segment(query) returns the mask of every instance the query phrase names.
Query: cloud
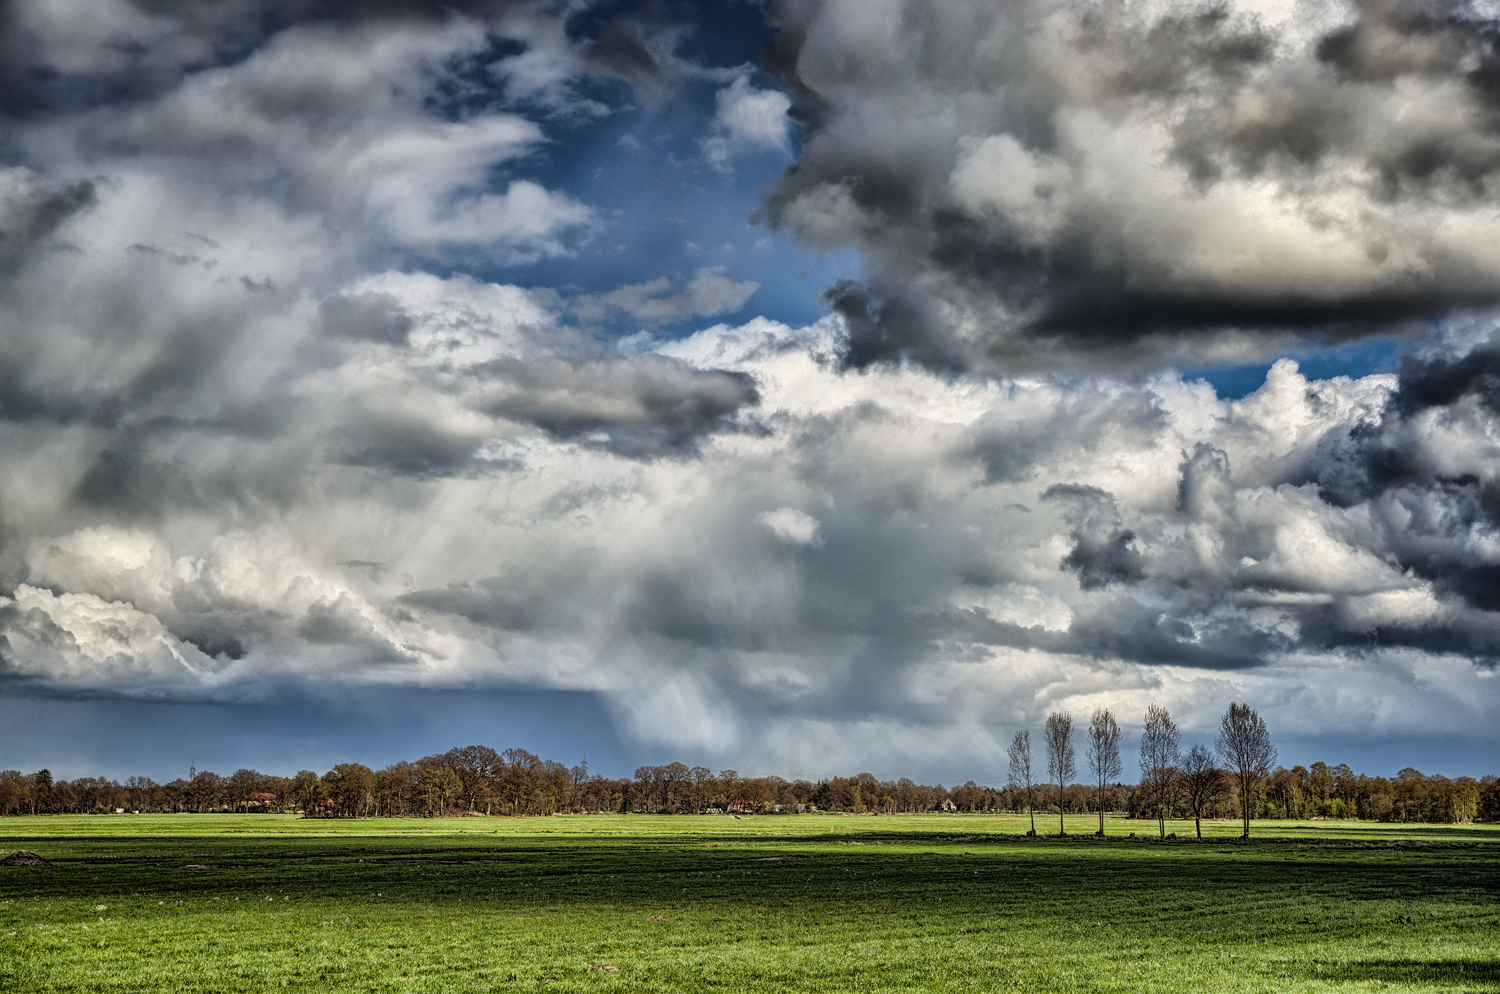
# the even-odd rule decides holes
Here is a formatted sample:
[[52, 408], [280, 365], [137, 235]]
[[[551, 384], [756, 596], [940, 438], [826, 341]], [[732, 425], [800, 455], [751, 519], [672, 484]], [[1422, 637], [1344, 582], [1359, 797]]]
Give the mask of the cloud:
[[703, 153], [715, 169], [727, 170], [734, 155], [741, 152], [777, 151], [787, 155], [791, 153], [789, 134], [790, 121], [786, 114], [791, 105], [790, 97], [778, 90], [758, 90], [751, 85], [748, 75], [741, 75], [716, 93], [716, 112], [712, 127], [713, 133], [702, 141]]
[[407, 33], [456, 21], [483, 24], [498, 37], [525, 49], [486, 66], [518, 99], [535, 101], [555, 113], [596, 113], [602, 105], [578, 94], [580, 79], [621, 81], [660, 96], [688, 69], [673, 51], [688, 27], [659, 5], [639, 4], [601, 15], [545, 0], [368, 0], [355, 4], [334, 0], [235, 0], [207, 5], [172, 5], [143, 0], [19, 0], [0, 9], [5, 57], [0, 63], [0, 112], [22, 118], [148, 99], [175, 88], [186, 75], [209, 68], [235, 65], [259, 51], [268, 40], [298, 25], [323, 25], [351, 35], [372, 24]]
[[[280, 510], [157, 496], [156, 513], [130, 527], [62, 524], [88, 507], [64, 498], [60, 512], [7, 497], [9, 533], [30, 535], [5, 621], [10, 673], [36, 687], [252, 700], [287, 680], [420, 686], [540, 686], [603, 693], [642, 739], [678, 709], [717, 715], [671, 739], [672, 748], [751, 749], [759, 727], [850, 729], [849, 754], [874, 748], [873, 728], [1006, 728], [1058, 708], [1165, 701], [1192, 727], [1211, 723], [1224, 698], [1257, 691], [1280, 721], [1342, 680], [1349, 715], [1379, 706], [1353, 676], [1368, 667], [1442, 665], [1455, 652], [1477, 658], [1457, 684], [1482, 697], [1497, 612], [1460, 582], [1488, 562], [1491, 523], [1479, 512], [1483, 483], [1435, 475], [1382, 482], [1374, 452], [1398, 445], [1425, 416], [1474, 441], [1487, 438], [1493, 416], [1466, 386], [1440, 392], [1440, 408], [1396, 400], [1413, 385], [1477, 360], [1448, 355], [1416, 360], [1398, 377], [1309, 381], [1285, 362], [1257, 393], [1230, 403], [1172, 375], [1136, 386], [1094, 379], [956, 380], [914, 368], [840, 371], [837, 319], [799, 330], [764, 321], [711, 329], [633, 356], [568, 347], [524, 291], [464, 280], [386, 273], [340, 293], [384, 320], [399, 312], [405, 335], [333, 335], [346, 359], [310, 377], [299, 437], [347, 439], [377, 399], [409, 393], [408, 423], [436, 426], [467, 410], [449, 437], [467, 439], [443, 472], [403, 465], [401, 433], [367, 426], [365, 462], [304, 460]], [[214, 474], [198, 459], [177, 469], [182, 487], [202, 489]], [[1004, 426], [1015, 426], [1025, 456], [996, 464]], [[215, 433], [214, 447], [253, 453], [251, 437]], [[330, 342], [326, 308], [309, 315], [308, 338]], [[1380, 718], [1385, 733], [1415, 728], [1416, 715]], [[1307, 474], [1324, 470], [1345, 488], [1340, 499]], [[1463, 487], [1474, 493], [1469, 519], [1451, 514]], [[236, 506], [265, 522], [246, 530]]]
[[1420, 321], [1500, 301], [1500, 258], [1491, 203], [1500, 169], [1490, 17], [1472, 3], [1437, 6], [1356, 2], [1336, 8], [1297, 6], [1275, 20], [1234, 4], [1093, 4], [1048, 0], [1018, 4], [829, 3], [783, 0], [770, 8], [779, 29], [766, 68], [789, 89], [803, 150], [766, 201], [767, 221], [814, 248], [855, 246], [871, 271], [863, 286], [834, 288], [828, 302], [850, 322], [849, 364], [908, 358], [932, 365], [984, 369], [1149, 367], [1162, 361], [1209, 362], [1259, 356], [1298, 337], [1324, 342], [1418, 327]]
[[366, 340], [395, 345], [404, 344], [414, 325], [412, 319], [401, 309], [399, 301], [392, 294], [379, 292], [366, 292], [357, 294], [332, 296], [320, 303], [319, 314], [325, 333], [337, 337]]
[[59, 596], [21, 583], [10, 598], [0, 599], [0, 613], [5, 616], [4, 638], [7, 650], [0, 658], [0, 673], [10, 680], [38, 679], [56, 688], [127, 692], [144, 688], [158, 694], [181, 686], [198, 687], [213, 678], [214, 662], [195, 647], [176, 639], [157, 618], [120, 602], [107, 602], [94, 595], [69, 593]]
[[1076, 544], [1061, 563], [1061, 568], [1078, 573], [1080, 587], [1085, 590], [1099, 589], [1116, 583], [1131, 584], [1144, 578], [1143, 559], [1133, 546], [1137, 537], [1134, 532], [1123, 527], [1113, 496], [1096, 487], [1073, 484], [1053, 484], [1041, 496], [1041, 500], [1061, 503], [1069, 507], [1068, 518], [1075, 527], [1071, 536]]
[[240, 63], [188, 75], [177, 88], [116, 115], [94, 114], [67, 120], [60, 139], [77, 144], [86, 155], [132, 157], [144, 151], [215, 163], [224, 180], [261, 188], [291, 181], [299, 207], [353, 214], [395, 244], [430, 248], [460, 244], [487, 245], [511, 263], [567, 253], [566, 234], [590, 228], [594, 216], [584, 205], [528, 180], [512, 180], [502, 192], [485, 189], [489, 170], [529, 154], [544, 138], [536, 123], [509, 112], [481, 114], [454, 121], [435, 120], [423, 105], [444, 60], [472, 55], [486, 44], [483, 25], [456, 19], [416, 28], [377, 23], [339, 31], [323, 25], [295, 26], [277, 35]]
[[582, 317], [598, 319], [611, 308], [620, 310], [649, 327], [658, 327], [696, 317], [714, 317], [738, 312], [761, 284], [753, 281], [736, 281], [727, 276], [722, 266], [700, 268], [691, 280], [678, 293], [668, 293], [673, 283], [664, 276], [642, 284], [622, 286], [599, 296], [584, 295], [574, 300], [573, 307]]
[[59, 241], [54, 237], [59, 228], [72, 216], [87, 210], [96, 203], [97, 197], [94, 182], [86, 180], [63, 183], [50, 182], [25, 167], [0, 167], [0, 273], [24, 261], [28, 253], [39, 251], [65, 251], [70, 247], [66, 241]]
[[600, 446], [635, 459], [694, 452], [705, 438], [717, 430], [733, 427], [736, 415], [759, 400], [752, 378], [741, 371], [699, 370], [675, 359], [646, 354], [638, 357], [612, 357], [583, 362], [498, 363], [491, 371], [502, 374], [508, 385], [487, 405], [490, 412], [538, 426], [555, 438]]
[[[1161, 173], [1179, 170], [1213, 196], [1286, 196], [1289, 231], [1345, 196], [1317, 238], [1342, 239], [1339, 218], [1439, 217], [1435, 239], [1484, 230], [1459, 188], [1404, 173], [1388, 202], [1322, 164], [1299, 180], [1291, 139], [1255, 155], [1229, 142], [1233, 121], [1163, 114], [1169, 96], [1263, 116], [1276, 74], [1312, 72], [1304, 99], [1348, 99], [1356, 125], [1387, 89], [1417, 100], [1443, 84], [1469, 109], [1479, 83], [1444, 84], [1449, 48], [1468, 44], [1464, 21], [1328, 43], [1297, 21], [1099, 11], [1097, 24], [1070, 8], [926, 8], [896, 22], [893, 4], [783, 10], [782, 72], [809, 143], [766, 207], [811, 245], [857, 244], [874, 263], [869, 279], [830, 290], [831, 316], [801, 328], [754, 316], [672, 338], [661, 328], [742, 313], [759, 286], [714, 267], [592, 294], [531, 277], [570, 271], [610, 218], [529, 171], [598, 100], [622, 112], [625, 77], [672, 83], [675, 21], [649, 12], [613, 33], [535, 5], [276, 15], [253, 3], [189, 10], [112, 6], [105, 28], [43, 38], [27, 65], [57, 62], [56, 87], [7, 75], [8, 139], [25, 163], [0, 170], [0, 637], [0, 676], [15, 693], [258, 702], [315, 688], [528, 688], [599, 696], [638, 743], [824, 772], [833, 764], [941, 756], [958, 741], [999, 757], [1007, 732], [1055, 710], [1166, 703], [1194, 734], [1212, 726], [1227, 699], [1257, 701], [1275, 727], [1414, 736], [1446, 720], [1483, 739], [1499, 651], [1496, 346], [1483, 317], [1385, 375], [1311, 379], [1290, 360], [1276, 363], [1259, 389], [1233, 402], [1170, 371], [1124, 379], [1071, 368], [998, 374], [992, 364], [1043, 365], [1042, 346], [1103, 357], [1114, 346], [1099, 329], [1043, 327], [1108, 266], [1057, 246], [1113, 244], [1150, 271], [1109, 304], [1117, 318], [1178, 277], [1216, 308], [1233, 280], [1170, 238], [1141, 247], [1153, 226], [1209, 209], [1186, 193], [1161, 194]], [[1189, 348], [1180, 330], [1124, 335], [1118, 364]], [[1403, 136], [1407, 118], [1385, 135], [1335, 131], [1324, 164]], [[1153, 149], [1166, 151], [1116, 203], [1093, 188]], [[1203, 337], [1218, 356], [1256, 348], [1269, 324]], [[995, 99], [963, 101], [975, 65], [1012, 87]], [[1350, 276], [1322, 275], [1333, 300], [1383, 265], [1361, 255]], [[1091, 119], [1103, 144], [1065, 147], [1059, 122]], [[613, 317], [653, 330], [616, 343], [595, 329]], [[1165, 130], [1129, 154], [1108, 151], [1145, 122]], [[918, 38], [959, 54], [913, 70]], [[972, 244], [1021, 246], [1013, 257], [966, 253]], [[21, 13], [58, 19], [73, 8], [36, 2]], [[1193, 179], [1194, 148], [1223, 171]], [[968, 51], [982, 36], [1001, 44], [1003, 59]], [[971, 281], [984, 258], [1013, 260]], [[1145, 62], [1115, 35], [1157, 52]]]
[[763, 513], [760, 517], [761, 522], [780, 540], [793, 545], [822, 546], [822, 541], [818, 533], [820, 525], [818, 519], [794, 508], [782, 507]]

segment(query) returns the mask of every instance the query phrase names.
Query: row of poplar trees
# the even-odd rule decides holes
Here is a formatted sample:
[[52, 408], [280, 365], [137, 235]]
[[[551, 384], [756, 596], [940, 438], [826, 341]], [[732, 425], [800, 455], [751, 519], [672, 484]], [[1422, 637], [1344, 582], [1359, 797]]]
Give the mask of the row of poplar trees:
[[[1222, 720], [1215, 751], [1196, 743], [1184, 755], [1180, 733], [1166, 708], [1153, 704], [1146, 709], [1140, 747], [1141, 786], [1157, 813], [1160, 836], [1165, 837], [1165, 813], [1180, 791], [1194, 816], [1196, 833], [1201, 839], [1201, 812], [1233, 784], [1238, 789], [1246, 839], [1250, 833], [1250, 799], [1258, 785], [1269, 776], [1277, 755], [1263, 719], [1247, 704], [1231, 703]], [[1104, 790], [1122, 773], [1119, 724], [1110, 708], [1095, 709], [1085, 733], [1085, 757], [1096, 788], [1100, 821], [1098, 835], [1104, 835]], [[1064, 711], [1048, 715], [1043, 733], [1048, 778], [1054, 783], [1065, 786], [1077, 776], [1072, 715]], [[1009, 786], [1024, 796], [1031, 819], [1030, 835], [1036, 835], [1033, 796], [1038, 785], [1033, 763], [1030, 729], [1017, 731], [1008, 749]], [[1060, 834], [1065, 834], [1059, 805]]]

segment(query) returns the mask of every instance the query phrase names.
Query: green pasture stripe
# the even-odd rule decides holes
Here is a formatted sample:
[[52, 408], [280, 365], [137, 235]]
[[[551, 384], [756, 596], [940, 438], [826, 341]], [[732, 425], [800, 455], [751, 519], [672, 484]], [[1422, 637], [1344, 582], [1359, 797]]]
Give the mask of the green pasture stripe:
[[[1026, 819], [1013, 816], [570, 817], [322, 822], [275, 816], [174, 816], [24, 817], [0, 821], [0, 854], [25, 847], [54, 862], [47, 868], [0, 868], [0, 990], [7, 991], [1058, 991], [1500, 991], [1500, 832], [1493, 826], [1395, 826], [1353, 822], [1256, 823], [1249, 843], [1237, 841], [1238, 822], [1205, 825], [1208, 841], [1155, 842], [1155, 824], [1111, 820], [1108, 839], [1023, 837]], [[1098, 822], [1080, 817], [1066, 827], [1081, 836]]]

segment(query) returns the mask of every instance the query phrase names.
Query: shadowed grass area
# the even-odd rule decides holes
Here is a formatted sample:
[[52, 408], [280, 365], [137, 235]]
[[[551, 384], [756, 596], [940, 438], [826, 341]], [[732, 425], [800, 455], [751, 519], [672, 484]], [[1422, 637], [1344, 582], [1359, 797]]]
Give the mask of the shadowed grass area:
[[1155, 834], [1155, 824], [1114, 822], [1111, 838], [1024, 838], [1024, 820], [1006, 816], [671, 818], [641, 817], [324, 822], [266, 816], [19, 818], [0, 824], [0, 852], [27, 847], [55, 862], [51, 868], [0, 870], [0, 989], [8, 991], [197, 990], [492, 991], [912, 990], [1203, 991], [1500, 990], [1500, 832], [1489, 826], [1381, 826], [1364, 823], [1256, 824], [1262, 837], [1239, 843], [1234, 823], [1215, 823], [1213, 840], [1169, 842], [1123, 838], [1130, 831]]
[[1374, 980], [1395, 985], [1421, 984], [1495, 989], [1500, 980], [1500, 964], [1490, 960], [1403, 960], [1377, 959], [1373, 960], [1323, 964], [1311, 963], [1307, 971], [1307, 978], [1327, 981], [1346, 980]]

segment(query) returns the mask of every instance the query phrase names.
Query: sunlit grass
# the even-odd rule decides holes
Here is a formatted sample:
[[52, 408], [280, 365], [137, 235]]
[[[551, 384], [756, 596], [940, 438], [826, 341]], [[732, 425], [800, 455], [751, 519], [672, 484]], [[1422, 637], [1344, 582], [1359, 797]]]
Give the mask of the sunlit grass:
[[[0, 850], [22, 847], [12, 840], [39, 837], [95, 838], [268, 837], [425, 837], [514, 835], [527, 837], [572, 834], [599, 837], [715, 836], [760, 838], [769, 835], [798, 838], [849, 833], [861, 835], [942, 834], [1021, 835], [1032, 825], [1025, 814], [973, 815], [969, 814], [867, 815], [822, 814], [742, 816], [563, 815], [545, 818], [468, 817], [428, 818], [311, 819], [295, 815], [64, 815], [0, 820]], [[1465, 838], [1500, 840], [1500, 824], [1460, 825], [1396, 824], [1349, 820], [1302, 819], [1252, 822], [1252, 838], [1360, 839], [1445, 838], [1456, 833]], [[1106, 833], [1109, 837], [1158, 836], [1158, 822], [1107, 814]], [[1204, 838], [1238, 839], [1244, 827], [1238, 819], [1204, 820]], [[1099, 829], [1098, 815], [1069, 815], [1064, 819], [1068, 836], [1091, 836]], [[1058, 815], [1038, 813], [1034, 821], [1039, 836], [1056, 836], [1059, 830]], [[1164, 830], [1185, 839], [1195, 836], [1193, 821], [1168, 819]]]
[[[1087, 839], [1098, 819], [1069, 818], [1070, 839], [1024, 839], [1025, 818], [1012, 816], [585, 817], [321, 822], [275, 816], [31, 817], [0, 822], [0, 850], [32, 848], [56, 863], [51, 869], [0, 869], [0, 991], [193, 990], [489, 991], [494, 990], [943, 990], [1132, 991], [1500, 990], [1500, 832], [1494, 826], [1391, 826], [1351, 822], [1256, 823], [1251, 843], [1237, 842], [1238, 822], [1205, 824], [1206, 842], [1154, 842], [1155, 823], [1111, 821], [1108, 840]], [[1038, 818], [1038, 831], [1056, 831], [1056, 819]], [[1167, 830], [1190, 835], [1191, 822]]]

